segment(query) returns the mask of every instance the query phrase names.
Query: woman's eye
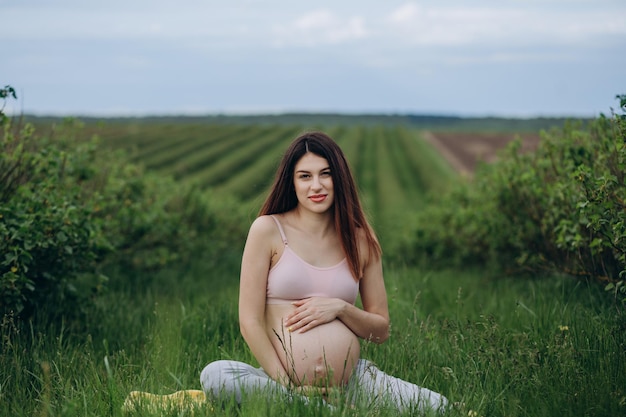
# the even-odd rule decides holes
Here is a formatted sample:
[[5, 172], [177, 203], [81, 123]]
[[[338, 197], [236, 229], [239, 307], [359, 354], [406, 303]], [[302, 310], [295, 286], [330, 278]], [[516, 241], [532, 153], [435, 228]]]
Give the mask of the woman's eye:
[[323, 172], [322, 171], [321, 176], [325, 177], [329, 177], [331, 176], [331, 172], [329, 171], [325, 171], [327, 172]]

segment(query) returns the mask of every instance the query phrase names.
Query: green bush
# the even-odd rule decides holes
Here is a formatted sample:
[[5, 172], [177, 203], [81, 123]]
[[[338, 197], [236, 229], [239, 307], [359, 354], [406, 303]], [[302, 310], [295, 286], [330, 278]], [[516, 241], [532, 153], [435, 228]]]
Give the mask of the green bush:
[[497, 162], [480, 166], [473, 180], [459, 185], [427, 209], [417, 214], [414, 238], [405, 248], [405, 258], [416, 262], [425, 261], [432, 263], [466, 265], [486, 265], [510, 272], [560, 272], [608, 283], [610, 288], [622, 291], [626, 274], [626, 136], [625, 122], [622, 116], [606, 117], [602, 115], [585, 126], [571, 122], [561, 128], [542, 133], [542, 139], [535, 153], [519, 153], [520, 141], [515, 141], [500, 154]]
[[0, 108], [0, 127], [6, 122], [8, 118], [4, 112], [4, 108], [6, 103], [6, 99], [9, 98], [18, 99], [14, 88], [8, 85], [4, 86], [6, 87], [0, 89], [0, 100], [2, 100], [2, 105]]
[[229, 251], [238, 251], [245, 236], [245, 226], [236, 204], [222, 197], [217, 198], [188, 186], [182, 186], [170, 178], [143, 171], [141, 167], [129, 163], [124, 154], [100, 149], [97, 137], [86, 139], [81, 137], [81, 124], [70, 118], [62, 127], [54, 128], [48, 136], [37, 136], [30, 125], [18, 130], [6, 123], [0, 143], [0, 296], [0, 313], [29, 317], [40, 307], [46, 306], [46, 311], [66, 315], [86, 312], [99, 293], [106, 289], [108, 280], [149, 280], [152, 272], [173, 264], [187, 264], [193, 261], [214, 262]]

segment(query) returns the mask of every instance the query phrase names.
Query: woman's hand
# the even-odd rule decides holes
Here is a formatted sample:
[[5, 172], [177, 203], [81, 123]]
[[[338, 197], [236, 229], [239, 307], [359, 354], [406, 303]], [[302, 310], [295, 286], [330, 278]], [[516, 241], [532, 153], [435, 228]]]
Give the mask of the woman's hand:
[[291, 304], [296, 307], [293, 312], [288, 315], [284, 323], [289, 332], [296, 332], [303, 333], [316, 327], [316, 326], [330, 322], [336, 319], [340, 313], [345, 307], [347, 303], [340, 299], [334, 298], [313, 297], [296, 301]]

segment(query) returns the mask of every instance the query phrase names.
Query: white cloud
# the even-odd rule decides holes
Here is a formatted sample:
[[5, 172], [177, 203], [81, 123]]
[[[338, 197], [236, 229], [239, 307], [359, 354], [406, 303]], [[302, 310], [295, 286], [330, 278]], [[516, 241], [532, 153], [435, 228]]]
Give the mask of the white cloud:
[[626, 35], [626, 14], [623, 9], [618, 14], [613, 10], [599, 8], [591, 12], [564, 8], [539, 8], [535, 6], [515, 7], [504, 5], [485, 7], [461, 5], [457, 6], [421, 6], [414, 2], [408, 2], [389, 12], [384, 23], [390, 36], [413, 45], [436, 46], [460, 46], [481, 44], [486, 46], [503, 45], [512, 46], [533, 44], [539, 46], [590, 41], [596, 41], [598, 37], [621, 35]]
[[311, 47], [321, 45], [335, 44], [360, 40], [367, 38], [369, 34], [365, 24], [364, 18], [357, 16], [352, 16], [343, 18], [328, 10], [318, 10], [307, 13], [295, 19], [293, 23], [288, 24], [276, 25], [273, 31], [273, 44], [278, 47], [287, 46], [307, 46]]
[[333, 25], [337, 19], [332, 13], [327, 10], [321, 10], [309, 13], [299, 18], [293, 23], [292, 27], [301, 31], [319, 30], [329, 26]]
[[6, 5], [0, 2], [0, 14], [4, 18], [0, 30], [0, 38], [8, 42], [12, 40], [98, 40], [121, 39], [129, 41], [145, 39], [164, 40], [187, 40], [210, 47], [227, 45], [245, 47], [272, 46], [317, 46], [361, 43], [363, 47], [384, 49], [416, 46], [517, 45], [538, 45], [586, 42], [595, 42], [597, 38], [626, 36], [626, 10], [623, 5], [583, 5], [580, 1], [567, 5], [557, 0], [493, 2], [427, 1], [392, 2], [384, 4], [321, 2], [321, 8], [307, 11], [307, 4], [273, 1], [260, 2], [248, 1], [219, 2], [190, 0], [174, 3], [159, 0], [126, 2], [118, 0], [90, 5], [71, 0], [17, 3]]
[[254, 11], [242, 11], [235, 7], [217, 7], [208, 2], [187, 8], [175, 3], [169, 4], [118, 4], [108, 7], [100, 6], [96, 8], [62, 5], [45, 5], [33, 6], [28, 4], [3, 8], [0, 3], [0, 14], [4, 22], [0, 27], [0, 38], [7, 40], [112, 40], [120, 39], [131, 41], [142, 39], [168, 39], [173, 40], [198, 37], [218, 39], [241, 36], [242, 28], [254, 25], [259, 17], [254, 15]]
[[389, 16], [390, 21], [402, 24], [407, 23], [414, 21], [419, 18], [420, 13], [421, 9], [417, 4], [413, 3], [407, 3], [392, 11]]

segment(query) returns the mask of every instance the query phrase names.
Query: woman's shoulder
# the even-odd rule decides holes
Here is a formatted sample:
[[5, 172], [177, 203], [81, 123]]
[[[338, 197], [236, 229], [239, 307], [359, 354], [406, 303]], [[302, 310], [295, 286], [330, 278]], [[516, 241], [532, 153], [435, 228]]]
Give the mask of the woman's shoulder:
[[254, 220], [250, 227], [248, 235], [248, 239], [258, 239], [264, 241], [273, 245], [280, 246], [282, 239], [280, 230], [281, 224], [280, 225], [281, 215], [261, 215]]
[[375, 240], [376, 238], [371, 228], [368, 226], [364, 227], [358, 226], [356, 228], [356, 238], [357, 242], [361, 245], [366, 245], [367, 247], [369, 240], [367, 235], [371, 235]]
[[277, 226], [275, 221], [272, 215], [261, 215], [254, 220], [250, 227], [250, 232], [252, 233], [265, 235], [270, 234], [277, 230]]
[[379, 252], [375, 250], [375, 246], [379, 245], [377, 237], [373, 230], [368, 224], [363, 227], [356, 227], [356, 241], [357, 241], [360, 253], [364, 255], [363, 260], [366, 264], [380, 256]]

